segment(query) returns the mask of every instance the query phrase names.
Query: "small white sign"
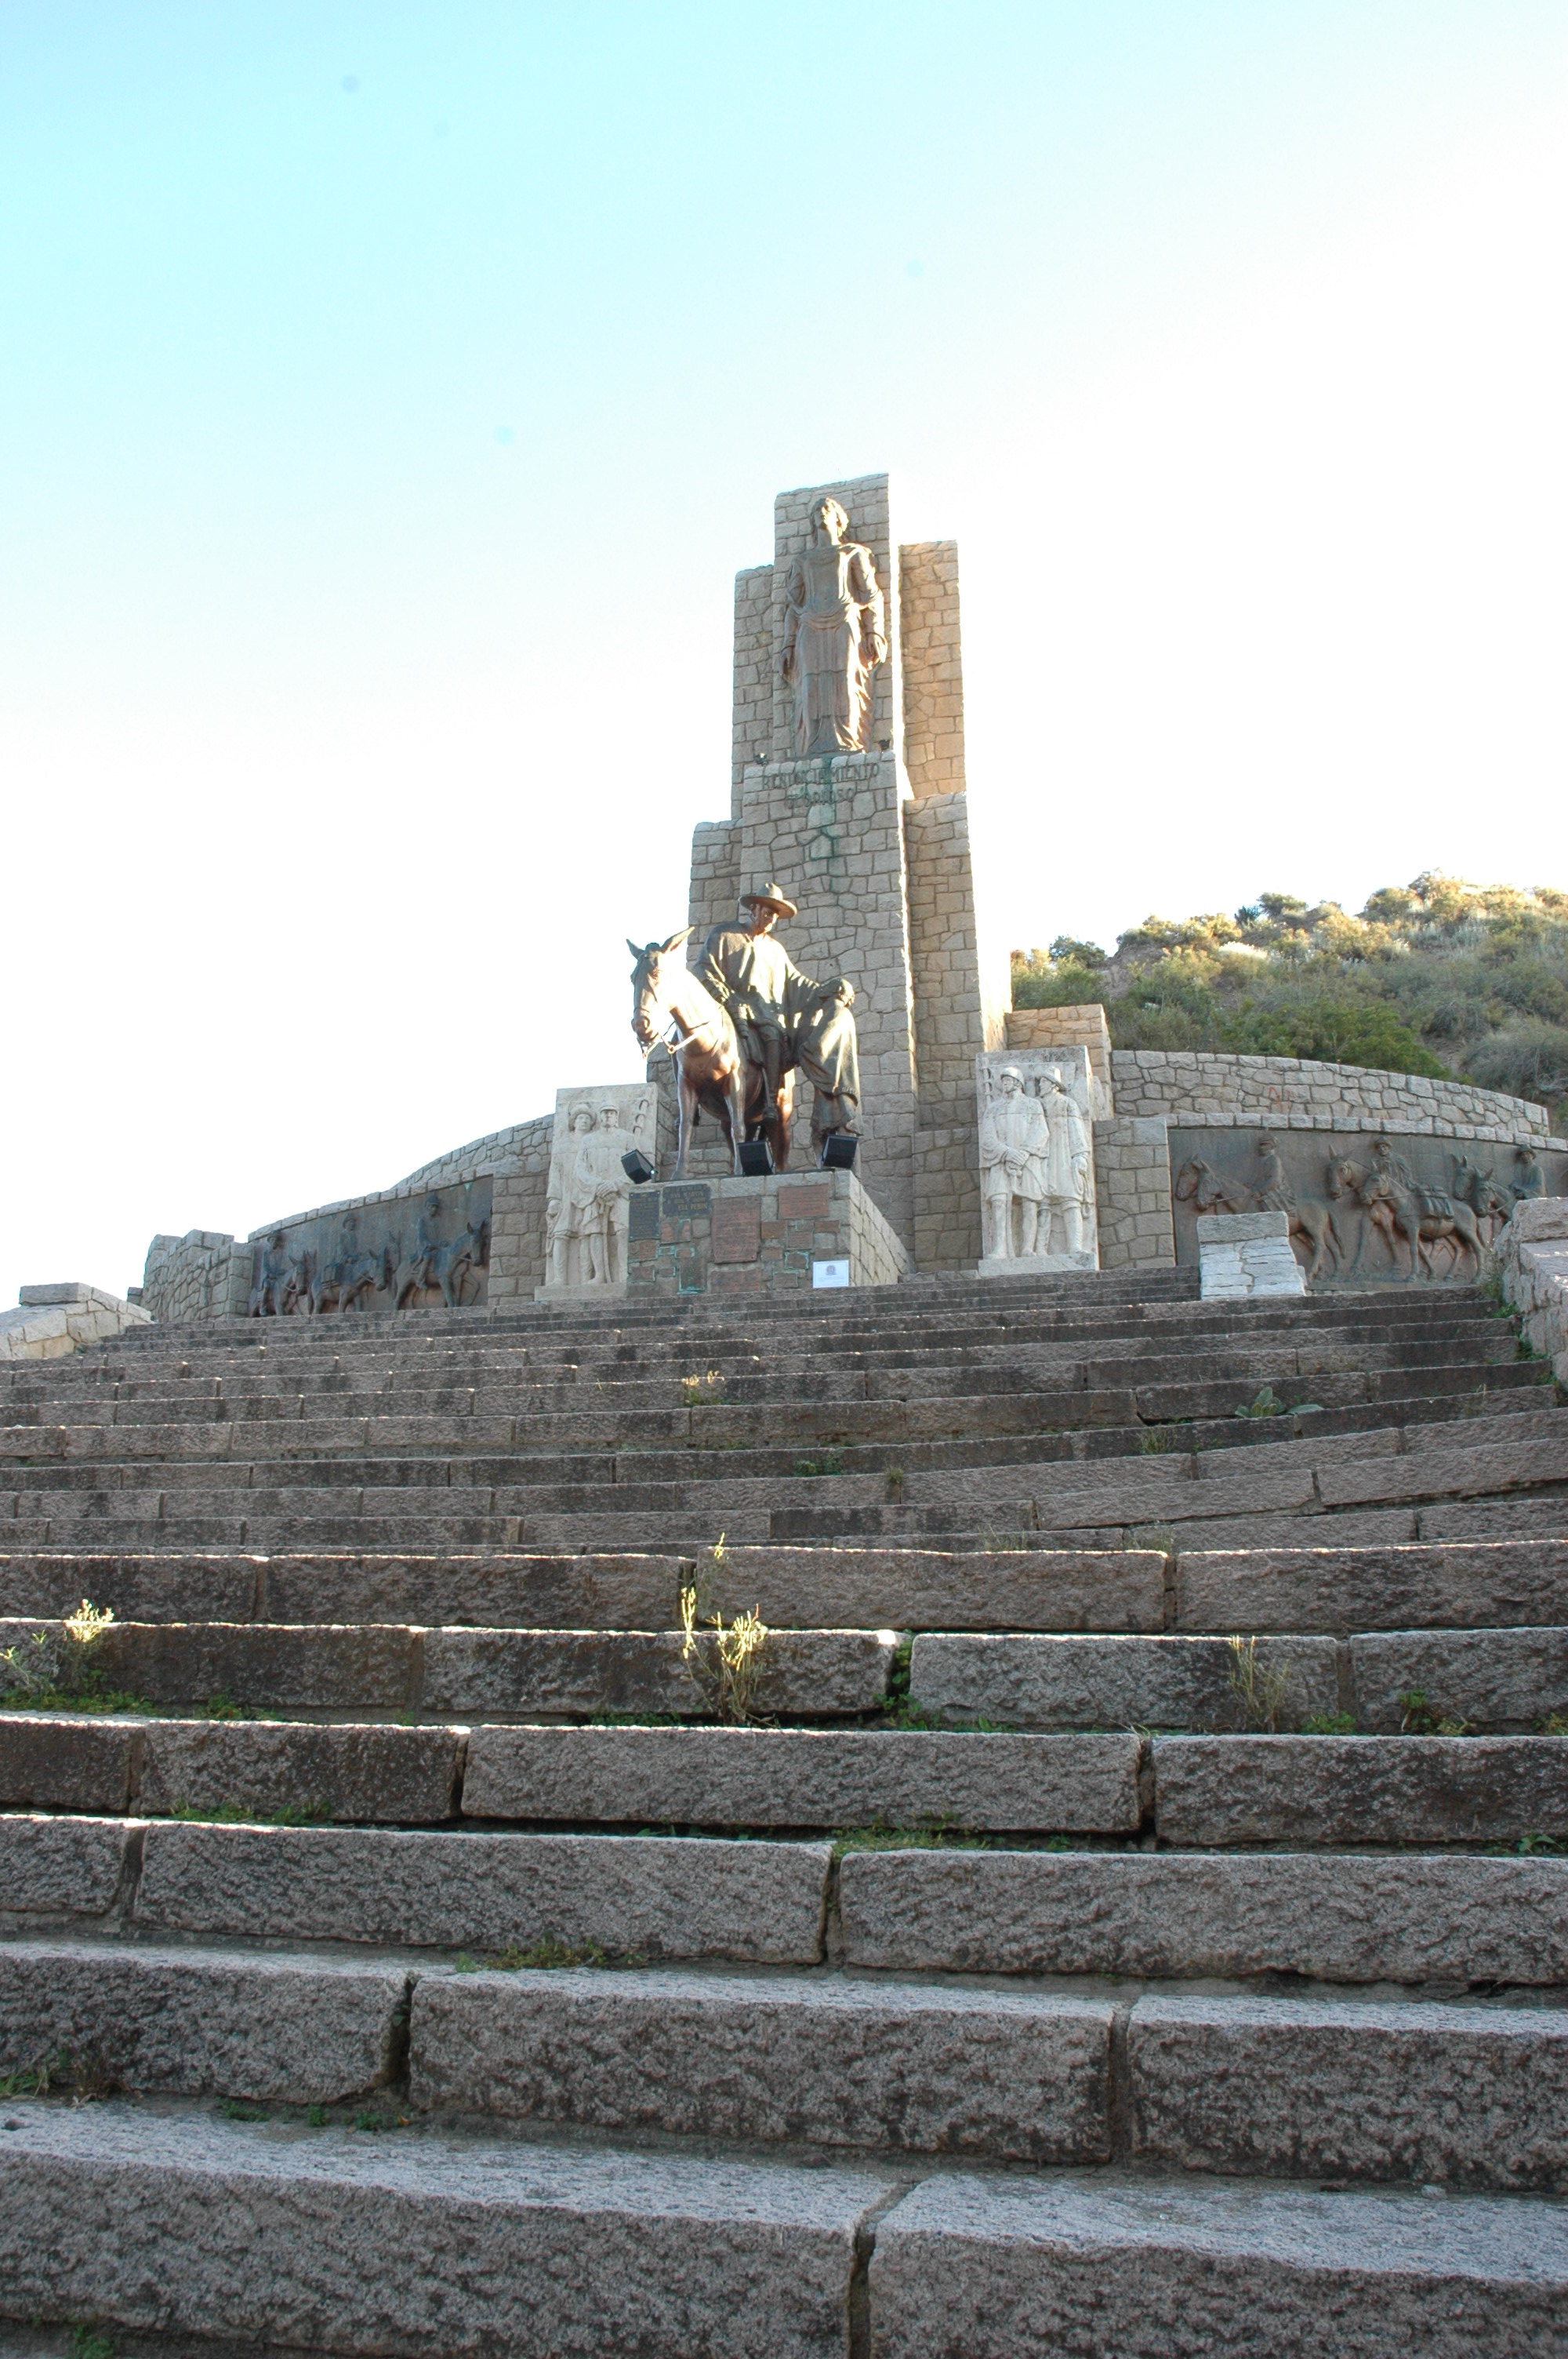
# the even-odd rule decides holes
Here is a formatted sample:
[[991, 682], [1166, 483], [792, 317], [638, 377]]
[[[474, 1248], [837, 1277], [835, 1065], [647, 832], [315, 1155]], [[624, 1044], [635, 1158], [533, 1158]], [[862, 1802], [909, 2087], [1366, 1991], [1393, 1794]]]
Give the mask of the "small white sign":
[[813, 1286], [816, 1288], [848, 1287], [850, 1282], [849, 1259], [817, 1259], [813, 1262]]

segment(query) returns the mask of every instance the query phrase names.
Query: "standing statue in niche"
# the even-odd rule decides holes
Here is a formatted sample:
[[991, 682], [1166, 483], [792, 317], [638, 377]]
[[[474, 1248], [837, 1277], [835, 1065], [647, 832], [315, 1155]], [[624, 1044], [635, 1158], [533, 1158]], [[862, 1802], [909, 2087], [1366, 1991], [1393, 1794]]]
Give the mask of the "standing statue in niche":
[[798, 757], [830, 756], [866, 749], [872, 670], [888, 658], [884, 601], [869, 549], [845, 538], [849, 518], [836, 499], [825, 495], [813, 507], [811, 545], [793, 560], [786, 581], [782, 678], [794, 693], [794, 743]]
[[632, 1133], [622, 1127], [617, 1107], [609, 1103], [599, 1109], [595, 1132], [580, 1151], [580, 1159], [587, 1164], [596, 1189], [599, 1216], [595, 1240], [600, 1260], [600, 1282], [617, 1286], [626, 1283], [627, 1208], [633, 1185], [622, 1164], [622, 1158], [638, 1145]]
[[1061, 1249], [1075, 1256], [1086, 1250], [1086, 1222], [1094, 1202], [1092, 1139], [1087, 1123], [1057, 1073], [1047, 1076], [1047, 1088], [1040, 1103], [1050, 1133], [1044, 1195], [1044, 1236], [1039, 1240], [1039, 1251], [1054, 1251], [1051, 1232], [1059, 1221], [1064, 1233]]
[[596, 1145], [598, 1131], [593, 1109], [579, 1104], [569, 1117], [570, 1148], [562, 1171], [562, 1193], [550, 1195], [546, 1207], [550, 1284], [590, 1286], [608, 1282], [607, 1211]]
[[1052, 1184], [1050, 1125], [1040, 1101], [1024, 1093], [1022, 1071], [1010, 1065], [997, 1073], [997, 1093], [985, 1110], [980, 1127], [979, 1148], [982, 1185], [983, 1255], [988, 1260], [1029, 1256], [1041, 1249], [1038, 1239], [1041, 1206], [1046, 1200]]

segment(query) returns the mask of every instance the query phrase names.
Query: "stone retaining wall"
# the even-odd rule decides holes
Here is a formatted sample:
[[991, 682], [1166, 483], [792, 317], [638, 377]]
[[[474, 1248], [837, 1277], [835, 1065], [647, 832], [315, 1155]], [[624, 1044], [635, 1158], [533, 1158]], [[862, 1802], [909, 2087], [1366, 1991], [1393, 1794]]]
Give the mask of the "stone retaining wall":
[[131, 1327], [150, 1323], [150, 1315], [145, 1308], [81, 1281], [23, 1286], [16, 1309], [0, 1313], [0, 1359], [46, 1359], [67, 1355]]
[[1146, 1117], [1096, 1122], [1093, 1126], [1100, 1264], [1105, 1270], [1140, 1266], [1171, 1266], [1174, 1261], [1168, 1126], [1162, 1119]]
[[1545, 1110], [1536, 1103], [1457, 1082], [1375, 1071], [1336, 1063], [1211, 1051], [1113, 1050], [1110, 1061], [1118, 1115], [1162, 1118], [1189, 1124], [1262, 1123], [1271, 1127], [1426, 1134], [1504, 1143], [1547, 1142], [1550, 1126]]

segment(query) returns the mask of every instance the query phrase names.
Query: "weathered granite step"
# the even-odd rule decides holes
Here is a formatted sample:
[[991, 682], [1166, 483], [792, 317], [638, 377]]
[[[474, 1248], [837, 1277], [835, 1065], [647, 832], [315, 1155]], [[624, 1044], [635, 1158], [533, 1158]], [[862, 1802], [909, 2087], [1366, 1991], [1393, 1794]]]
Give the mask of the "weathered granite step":
[[1112, 2005], [1104, 2000], [825, 1977], [783, 1979], [657, 1970], [626, 1973], [526, 1972], [423, 1977], [415, 1986], [410, 2028], [410, 2091], [416, 2104], [623, 2134], [650, 2131], [751, 2142], [797, 2141], [893, 2153], [972, 2153], [1002, 2160], [1089, 2164], [1109, 2158]]
[[0, 2076], [24, 2077], [44, 2070], [58, 2083], [101, 2096], [113, 2090], [309, 2104], [339, 2103], [405, 2080], [411, 1972], [399, 1962], [360, 1963], [308, 1954], [23, 1939], [0, 1942]]
[[1568, 1839], [1568, 1736], [1328, 1736], [1156, 1737], [1152, 1746], [1156, 1830], [1162, 1845], [1206, 1849], [1227, 1845], [1563, 1845]]
[[34, 1712], [0, 1712], [0, 1809], [111, 1814], [317, 1819], [339, 1822], [435, 1824], [457, 1816], [460, 1807], [467, 1731], [372, 1724], [208, 1721]]
[[713, 2359], [826, 2359], [847, 2350], [859, 2232], [887, 2191], [871, 2172], [530, 2145], [427, 2131], [371, 2139], [346, 2128], [292, 2134], [183, 2108], [119, 2103], [75, 2110], [28, 2104], [0, 2145], [0, 2308], [20, 2321], [93, 2319], [102, 2325], [325, 2351], [441, 2354], [479, 2350], [543, 2359], [565, 2351], [713, 2354]]
[[814, 1964], [822, 1959], [831, 1850], [827, 1843], [675, 1837], [236, 1824], [0, 1813], [0, 1923], [9, 1930], [124, 1929], [140, 1935], [276, 1941], [351, 1941], [399, 1948], [502, 1952], [543, 1941], [654, 1960], [718, 1958], [768, 1964]]
[[1568, 2283], [1568, 2217], [1555, 2205], [1534, 2199], [1284, 2190], [1238, 2183], [1064, 2176], [1060, 2179], [943, 2174], [925, 2180], [879, 2221], [869, 2274], [877, 2359], [1012, 2359], [1024, 2353], [1090, 2352], [1121, 2359], [1280, 2358], [1280, 2354], [1333, 2353], [1336, 2359], [1378, 2359], [1414, 2351], [1436, 2359], [1558, 2359]]
[[842, 1860], [838, 1887], [842, 1962], [850, 1967], [899, 1972], [1224, 1979], [1277, 1986], [1278, 1977], [1346, 1985], [1397, 1984], [1459, 1993], [1472, 1987], [1561, 1991], [1568, 1987], [1568, 1858], [1296, 1852], [1172, 1853], [976, 1849], [855, 1850]]
[[[991, 1549], [968, 1553], [873, 1547], [734, 1547], [700, 1563], [711, 1606], [728, 1616], [755, 1608], [769, 1626], [1118, 1633], [1269, 1634], [1545, 1627], [1568, 1625], [1568, 1539], [1332, 1548], [1274, 1547], [1218, 1551]], [[575, 1555], [303, 1553], [296, 1555], [87, 1554], [64, 1551], [0, 1556], [0, 1617], [59, 1619], [86, 1596], [126, 1621], [402, 1623], [494, 1627], [643, 1629], [672, 1627], [695, 1560], [678, 1554]]]
[[[362, 1710], [442, 1717], [477, 1713], [580, 1715], [625, 1709], [710, 1717], [716, 1641], [711, 1632], [698, 1632], [689, 1658], [682, 1631], [516, 1630], [380, 1625], [115, 1623], [91, 1643], [91, 1669], [103, 1687], [157, 1703], [193, 1704], [219, 1695], [243, 1707], [346, 1713]], [[832, 1717], [876, 1710], [885, 1699], [896, 1643], [892, 1630], [771, 1631], [761, 1655], [756, 1710], [794, 1718]], [[25, 1642], [34, 1627], [59, 1639], [60, 1625], [0, 1624], [0, 1647]]]
[[1292, 1998], [1145, 1995], [1129, 2018], [1127, 2071], [1132, 2152], [1165, 2167], [1230, 2174], [1432, 2182], [1498, 2190], [1562, 2190], [1568, 2180], [1568, 2012], [1553, 2009]]
[[637, 1822], [732, 1828], [941, 1827], [1045, 1832], [1134, 1833], [1141, 1824], [1140, 1740], [1130, 1733], [1058, 1736], [982, 1734], [949, 1734], [906, 1730], [814, 1732], [754, 1729], [484, 1727], [469, 1739], [462, 1808], [470, 1817], [577, 1822]]
[[1415, 1714], [1418, 1728], [1448, 1720], [1460, 1731], [1525, 1736], [1568, 1717], [1568, 1627], [1467, 1631], [1421, 1630], [1353, 1635], [1343, 1647], [1327, 1636], [1278, 1635], [1259, 1639], [1245, 1658], [1221, 1636], [1191, 1635], [922, 1634], [914, 1639], [910, 1675], [911, 1699], [926, 1712], [951, 1722], [980, 1718], [1018, 1728], [1063, 1729], [1130, 1724], [1165, 1729], [1241, 1730], [1262, 1720], [1293, 1730], [1313, 1717], [1346, 1713], [1365, 1735], [1399, 1734]]
[[429, 1825], [458, 1818], [543, 1824], [816, 1830], [873, 1825], [1131, 1835], [1141, 1824], [1141, 1745], [1136, 1734], [1030, 1735], [882, 1730], [634, 1726], [419, 1728], [358, 1723], [235, 1723], [21, 1712], [0, 1714], [0, 1809], [210, 1819]]
[[[293, 1463], [320, 1468], [319, 1480], [399, 1484], [425, 1480], [514, 1482], [600, 1479], [612, 1460], [619, 1478], [787, 1476], [800, 1471], [800, 1451], [829, 1445], [841, 1471], [908, 1470], [1162, 1451], [1271, 1446], [1292, 1440], [1482, 1423], [1518, 1432], [1508, 1420], [1558, 1416], [1537, 1367], [1522, 1364], [1491, 1372], [1504, 1381], [1495, 1386], [1474, 1366], [1442, 1372], [1465, 1385], [1432, 1393], [1396, 1393], [1334, 1407], [1321, 1400], [1255, 1419], [1238, 1414], [1238, 1386], [1227, 1387], [1219, 1415], [1173, 1418], [1162, 1405], [1141, 1412], [1131, 1393], [1079, 1393], [891, 1404], [784, 1405], [765, 1413], [719, 1407], [686, 1412], [564, 1414], [554, 1418], [411, 1417], [22, 1425], [0, 1430], [0, 1462], [50, 1487], [89, 1487], [115, 1478], [103, 1470], [161, 1467], [166, 1480], [200, 1480], [201, 1469], [229, 1466]], [[1361, 1375], [1321, 1384], [1282, 1382], [1284, 1397], [1366, 1388]]]

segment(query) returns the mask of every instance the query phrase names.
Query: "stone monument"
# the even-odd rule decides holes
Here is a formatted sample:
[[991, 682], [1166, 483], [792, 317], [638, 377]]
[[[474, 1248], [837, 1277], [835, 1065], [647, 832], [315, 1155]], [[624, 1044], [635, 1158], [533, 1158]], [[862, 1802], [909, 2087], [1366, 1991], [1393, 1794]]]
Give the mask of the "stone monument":
[[[855, 1171], [912, 1257], [924, 1268], [971, 1266], [981, 1249], [974, 1056], [1005, 1046], [1010, 987], [1005, 945], [982, 949], [971, 865], [967, 810], [957, 549], [952, 542], [903, 540], [888, 476], [875, 475], [790, 490], [776, 499], [772, 557], [736, 577], [731, 797], [729, 814], [695, 832], [688, 918], [696, 946], [735, 924], [741, 896], [762, 890], [788, 902], [787, 955], [800, 976], [843, 980], [832, 1004], [799, 997], [791, 1015], [800, 1073], [813, 1084], [812, 1143], [828, 1129], [853, 1126], [860, 1139]], [[730, 1169], [721, 1129], [703, 1120], [687, 1171], [717, 1180]], [[791, 1167], [803, 1165], [807, 1104], [797, 1089], [789, 1108], [798, 1141]], [[662, 1055], [650, 1069], [674, 1115], [675, 1071]], [[853, 1034], [836, 1012], [853, 1007]]]
[[1089, 1113], [1092, 1085], [1087, 1049], [1081, 1048], [983, 1055], [976, 1060], [982, 1222], [981, 1276], [1058, 1270], [1092, 1270], [1099, 1267], [1093, 1140]]
[[657, 1093], [646, 1082], [574, 1087], [557, 1092], [546, 1202], [546, 1281], [535, 1290], [536, 1300], [546, 1301], [622, 1292], [627, 1285], [629, 1204], [634, 1183], [623, 1167], [623, 1158], [636, 1148], [654, 1161], [656, 1151]]

